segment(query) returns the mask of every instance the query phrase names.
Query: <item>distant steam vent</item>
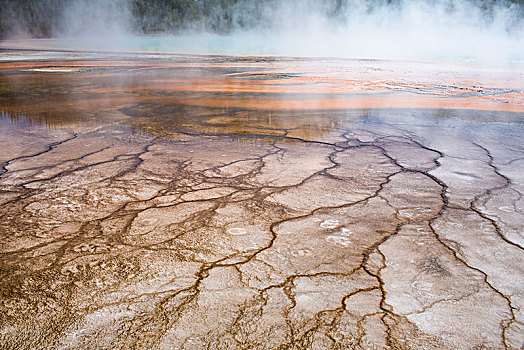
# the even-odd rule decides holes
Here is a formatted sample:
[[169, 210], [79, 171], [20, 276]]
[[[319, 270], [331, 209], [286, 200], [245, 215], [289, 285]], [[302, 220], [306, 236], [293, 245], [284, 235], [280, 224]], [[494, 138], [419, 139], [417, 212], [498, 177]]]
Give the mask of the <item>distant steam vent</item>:
[[[419, 0], [159, 0], [95, 0], [91, 1], [71, 0], [1, 0], [0, 13], [0, 39], [37, 38], [90, 38], [90, 48], [96, 48], [96, 42], [111, 39], [118, 44], [106, 45], [113, 48], [136, 50], [145, 49], [135, 42], [145, 35], [169, 40], [157, 44], [153, 49], [157, 51], [168, 51], [208, 53], [352, 57], [350, 58], [455, 59], [522, 62], [524, 55], [524, 0]], [[87, 41], [80, 41], [75, 44], [81, 45]]]

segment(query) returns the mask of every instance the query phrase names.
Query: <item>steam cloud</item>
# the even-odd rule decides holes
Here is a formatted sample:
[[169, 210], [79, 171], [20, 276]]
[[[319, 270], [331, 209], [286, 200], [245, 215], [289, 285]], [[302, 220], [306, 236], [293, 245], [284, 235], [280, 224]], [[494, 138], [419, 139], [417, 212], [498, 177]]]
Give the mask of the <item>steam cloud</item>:
[[[158, 9], [157, 14], [144, 11], [137, 18], [137, 0], [93, 1], [70, 0], [52, 34], [64, 39], [65, 45], [94, 49], [141, 50], [198, 53], [302, 56], [403, 59], [458, 60], [507, 64], [524, 64], [524, 5], [519, 3], [465, 0], [455, 1], [417, 0], [328, 0], [324, 1], [302, 0], [230, 1], [231, 6], [213, 6], [204, 16], [200, 13], [169, 12], [169, 9]], [[213, 3], [209, 0], [192, 0], [192, 6]], [[71, 37], [82, 38], [68, 41]], [[180, 19], [180, 13], [186, 16]]]

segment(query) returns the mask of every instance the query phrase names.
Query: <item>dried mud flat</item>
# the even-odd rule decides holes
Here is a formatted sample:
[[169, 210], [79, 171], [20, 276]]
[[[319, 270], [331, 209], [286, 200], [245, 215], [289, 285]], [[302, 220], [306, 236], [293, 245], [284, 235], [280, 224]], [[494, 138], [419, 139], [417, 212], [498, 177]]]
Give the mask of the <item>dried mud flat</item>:
[[[344, 62], [212, 57], [101, 57], [87, 62], [75, 56], [61, 61], [42, 61], [35, 52], [23, 52], [23, 59], [0, 62], [0, 102], [3, 109], [0, 124], [0, 345], [5, 349], [521, 349], [524, 345], [524, 204], [523, 89], [521, 72], [501, 86], [488, 76], [481, 87], [479, 75], [469, 80], [452, 72], [442, 78], [442, 68], [421, 86], [419, 76], [407, 77], [383, 62]], [[447, 83], [458, 79], [465, 82], [463, 87]]]

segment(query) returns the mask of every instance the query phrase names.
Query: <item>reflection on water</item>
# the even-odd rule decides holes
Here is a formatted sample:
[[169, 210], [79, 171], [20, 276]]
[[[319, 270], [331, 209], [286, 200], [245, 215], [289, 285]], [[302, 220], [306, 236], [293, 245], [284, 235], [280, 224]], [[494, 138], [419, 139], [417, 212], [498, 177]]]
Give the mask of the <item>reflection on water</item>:
[[[283, 136], [292, 129], [298, 137], [310, 139], [318, 138], [350, 120], [364, 120], [368, 118], [408, 119], [422, 116], [424, 123], [436, 123], [451, 118], [476, 121], [523, 123], [524, 97], [521, 71], [494, 72], [472, 67], [445, 67], [434, 64], [410, 63], [408, 67], [397, 62], [377, 61], [283, 59], [254, 57], [248, 58], [201, 56], [171, 56], [90, 54], [86, 57], [71, 53], [63, 53], [62, 59], [47, 61], [45, 52], [23, 52], [24, 61], [13, 60], [0, 63], [0, 104], [3, 118], [18, 123], [42, 123], [50, 126], [124, 124], [134, 131], [164, 136], [181, 131], [194, 133]], [[49, 57], [56, 58], [56, 54], [48, 53]]]

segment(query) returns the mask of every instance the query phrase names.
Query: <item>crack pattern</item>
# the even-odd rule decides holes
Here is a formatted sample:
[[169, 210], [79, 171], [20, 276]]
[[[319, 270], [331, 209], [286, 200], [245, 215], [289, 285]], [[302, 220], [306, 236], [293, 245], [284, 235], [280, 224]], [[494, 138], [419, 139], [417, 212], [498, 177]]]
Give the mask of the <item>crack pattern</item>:
[[[257, 111], [249, 109], [184, 104], [173, 98], [184, 98], [164, 86], [159, 91], [138, 90], [136, 102], [124, 98], [110, 110], [124, 120], [96, 126], [74, 125], [52, 142], [53, 130], [42, 129], [37, 135], [46, 141], [37, 151], [21, 153], [14, 145], [4, 158], [0, 173], [0, 344], [7, 349], [53, 348], [174, 349], [441, 349], [470, 348], [521, 349], [524, 345], [524, 283], [522, 243], [514, 231], [521, 229], [522, 178], [517, 168], [522, 165], [523, 149], [518, 147], [522, 128], [460, 121], [438, 126], [443, 132], [435, 134], [435, 125], [419, 123], [416, 116], [399, 122], [373, 115], [352, 119], [340, 111], [305, 111], [302, 116], [279, 110]], [[33, 145], [35, 133], [11, 138], [12, 144]], [[501, 145], [493, 135], [509, 135]], [[176, 128], [163, 115], [177, 119]]]

